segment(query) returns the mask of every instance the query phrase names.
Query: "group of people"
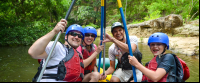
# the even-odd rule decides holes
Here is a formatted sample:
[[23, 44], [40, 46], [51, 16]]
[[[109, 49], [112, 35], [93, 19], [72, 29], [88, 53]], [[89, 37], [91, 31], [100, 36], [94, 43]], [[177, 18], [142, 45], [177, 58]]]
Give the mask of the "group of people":
[[[46, 68], [40, 81], [41, 82], [96, 82], [106, 79], [106, 75], [113, 74], [109, 82], [134, 82], [133, 75], [132, 66], [136, 67], [135, 68], [137, 78], [137, 82], [169, 82], [169, 81], [173, 82], [177, 81], [176, 77], [170, 74], [176, 73], [176, 69], [173, 55], [163, 56], [168, 48], [169, 50], [169, 38], [165, 33], [159, 32], [153, 34], [149, 37], [148, 44], [152, 53], [153, 53], [154, 57], [147, 65], [147, 67], [143, 66], [142, 61], [141, 63], [142, 58], [142, 54], [139, 50], [138, 45], [138, 40], [136, 36], [130, 36], [131, 48], [134, 56], [130, 56], [129, 52], [129, 48], [127, 42], [123, 25], [119, 22], [115, 22], [111, 27], [112, 36], [106, 34], [106, 39], [100, 41], [98, 46], [93, 43], [97, 36], [97, 32], [95, 28], [90, 26], [85, 27], [79, 26], [81, 25], [75, 24], [71, 25], [67, 28], [64, 40], [65, 40], [64, 45], [58, 41], [53, 51]], [[64, 32], [67, 25], [67, 20], [61, 19], [54, 28], [54, 29], [42, 37], [35, 41], [31, 47], [29, 48], [28, 52], [31, 57], [35, 59], [42, 59], [40, 66], [37, 73], [33, 79], [33, 81], [37, 80], [42, 68], [45, 63], [45, 61], [49, 54], [53, 44], [53, 41], [51, 41], [56, 34], [60, 31]], [[106, 70], [104, 74], [100, 74], [97, 69], [96, 60], [96, 56], [104, 49], [104, 45], [99, 45], [105, 42], [112, 42], [113, 44], [109, 47], [109, 51], [110, 67]], [[115, 69], [115, 61], [116, 57], [118, 61], [117, 67]], [[160, 61], [160, 57], [164, 57], [164, 59]]]

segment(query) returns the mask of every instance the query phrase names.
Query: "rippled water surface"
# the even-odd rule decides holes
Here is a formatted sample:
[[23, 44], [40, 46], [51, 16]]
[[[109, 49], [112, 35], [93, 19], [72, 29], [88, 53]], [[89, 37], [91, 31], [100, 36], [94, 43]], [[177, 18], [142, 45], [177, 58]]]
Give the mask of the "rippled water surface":
[[[17, 47], [0, 47], [0, 82], [31, 82], [33, 78], [37, 71], [37, 69], [39, 65], [36, 59], [32, 59], [28, 54], [28, 50], [30, 46], [19, 46]], [[189, 66], [190, 72], [190, 78], [186, 81], [189, 82], [199, 82], [199, 60], [193, 57], [184, 55], [182, 54], [177, 54], [177, 56], [184, 60], [187, 64]], [[142, 60], [143, 64], [144, 64], [153, 58], [153, 56], [149, 49], [149, 48], [147, 45], [139, 43], [139, 48], [143, 55], [143, 59]], [[109, 46], [113, 43], [106, 43], [106, 57], [108, 57], [108, 50]], [[99, 43], [99, 39], [98, 37], [94, 43], [97, 45]], [[59, 39], [64, 38], [63, 34]], [[168, 53], [171, 53], [171, 51], [168, 51]], [[63, 41], [62, 41], [60, 42], [65, 42]], [[97, 58], [99, 57], [98, 55]]]

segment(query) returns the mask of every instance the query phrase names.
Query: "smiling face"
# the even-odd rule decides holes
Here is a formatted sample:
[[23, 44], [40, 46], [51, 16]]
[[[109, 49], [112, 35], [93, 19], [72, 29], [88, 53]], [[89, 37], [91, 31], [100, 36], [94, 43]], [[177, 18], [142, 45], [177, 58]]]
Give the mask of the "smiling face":
[[86, 45], [90, 45], [94, 42], [95, 36], [95, 35], [91, 33], [86, 33], [88, 34], [85, 34], [84, 42]]
[[[80, 46], [82, 39], [83, 38], [79, 38], [78, 35], [74, 36], [70, 34], [65, 36], [65, 40], [66, 38], [68, 41], [68, 44], [69, 42], [71, 46], [76, 49], [76, 48]], [[76, 31], [72, 31], [78, 34], [81, 34], [81, 32]], [[68, 39], [67, 38], [68, 35], [68, 38]]]
[[124, 39], [124, 35], [125, 33], [124, 29], [120, 27], [115, 27], [117, 28], [114, 28], [112, 33], [114, 38], [115, 38], [120, 41], [122, 41]]
[[165, 50], [163, 49], [166, 49], [167, 48], [165, 44], [161, 43], [150, 43], [150, 49], [154, 56], [159, 55]]

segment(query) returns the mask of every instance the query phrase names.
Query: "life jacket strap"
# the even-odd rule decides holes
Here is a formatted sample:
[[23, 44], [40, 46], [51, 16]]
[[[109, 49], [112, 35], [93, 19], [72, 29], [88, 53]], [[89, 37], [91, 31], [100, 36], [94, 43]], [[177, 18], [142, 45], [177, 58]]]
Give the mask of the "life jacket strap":
[[81, 72], [80, 76], [83, 80], [84, 77], [83, 72], [82, 74]]
[[48, 76], [46, 77], [42, 77], [42, 79], [57, 79], [58, 75], [56, 74], [43, 74], [43, 76]]
[[46, 76], [57, 77], [57, 74], [43, 74], [43, 76]]
[[84, 65], [81, 61], [80, 64], [83, 69], [84, 67]]
[[47, 69], [52, 69], [58, 67], [58, 65], [53, 66], [47, 67], [45, 68]]
[[90, 73], [90, 70], [84, 70], [84, 74], [86, 75], [86, 74]]

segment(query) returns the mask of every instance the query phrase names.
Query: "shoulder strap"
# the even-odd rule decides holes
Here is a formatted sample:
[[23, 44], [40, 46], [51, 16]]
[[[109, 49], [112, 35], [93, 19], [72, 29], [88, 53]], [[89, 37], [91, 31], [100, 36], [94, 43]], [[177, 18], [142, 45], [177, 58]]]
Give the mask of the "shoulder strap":
[[[62, 44], [59, 40], [59, 44], [60, 42], [63, 46], [63, 47], [66, 51], [66, 55], [67, 55], [67, 51], [68, 49], [68, 53], [72, 54], [70, 55], [74, 54], [73, 49], [74, 48], [69, 49], [68, 47], [65, 47], [64, 44]], [[46, 67], [46, 69], [52, 69], [58, 67], [58, 65], [56, 65], [52, 66]], [[71, 59], [72, 57], [73, 56], [66, 57], [66, 56], [62, 59], [66, 61], [67, 61]], [[42, 61], [41, 60], [41, 62], [42, 62]]]
[[[175, 59], [175, 62], [176, 62], [176, 71], [179, 74], [179, 73], [183, 73], [184, 71], [178, 71], [178, 70], [183, 70], [183, 68], [180, 61], [176, 55], [172, 53], [173, 56], [174, 56]], [[183, 75], [179, 75], [177, 76], [176, 74], [175, 76], [180, 82], [186, 82], [183, 80]], [[177, 71], [178, 71], [178, 72]]]
[[64, 60], [66, 63], [68, 61], [73, 57], [74, 53], [74, 49], [72, 48], [68, 48], [68, 55], [66, 52], [66, 56], [61, 60]]
[[84, 49], [86, 49], [86, 47], [85, 46], [81, 44], [80, 47], [81, 45], [81, 52], [84, 53]]

